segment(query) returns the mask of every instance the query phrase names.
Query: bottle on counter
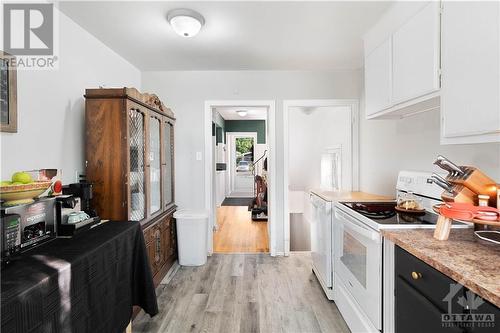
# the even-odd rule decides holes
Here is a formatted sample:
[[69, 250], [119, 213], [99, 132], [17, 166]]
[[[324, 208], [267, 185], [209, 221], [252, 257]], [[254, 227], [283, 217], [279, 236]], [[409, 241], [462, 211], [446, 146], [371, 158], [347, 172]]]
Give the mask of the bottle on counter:
[[489, 195], [478, 195], [478, 205], [481, 206], [488, 206], [488, 204], [490, 197]]

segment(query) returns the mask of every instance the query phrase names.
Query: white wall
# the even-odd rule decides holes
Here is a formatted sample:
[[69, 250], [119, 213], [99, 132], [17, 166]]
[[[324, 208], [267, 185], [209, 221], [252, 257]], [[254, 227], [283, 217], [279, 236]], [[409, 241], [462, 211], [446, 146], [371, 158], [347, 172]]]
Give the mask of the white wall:
[[263, 156], [265, 151], [267, 150], [266, 155], [266, 157], [263, 157], [255, 166], [255, 172], [258, 176], [263, 174], [263, 170], [264, 162], [267, 156], [269, 156], [269, 152], [267, 143], [265, 144], [255, 144], [254, 149], [254, 162], [256, 161]]
[[327, 148], [331, 148], [340, 144], [342, 148], [342, 185], [347, 188], [351, 187], [352, 182], [350, 182], [352, 165], [350, 157], [351, 151], [351, 113], [349, 107], [321, 107], [308, 110], [298, 107], [293, 107], [288, 110], [289, 128], [289, 187], [291, 190], [308, 191], [313, 188], [319, 188], [321, 184], [321, 156]]
[[[176, 202], [181, 207], [204, 208], [204, 163], [195, 159], [196, 151], [204, 152], [203, 121], [204, 104], [205, 100], [243, 99], [276, 100], [276, 140], [277, 148], [283, 145], [282, 107], [284, 99], [314, 99], [357, 98], [359, 94], [359, 72], [342, 71], [336, 72], [244, 71], [192, 71], [188, 72], [174, 71], [172, 72], [144, 72], [142, 79], [143, 90], [157, 93], [164, 102], [173, 109], [177, 116], [176, 131]], [[283, 252], [283, 224], [283, 193], [277, 193], [277, 210], [274, 223], [276, 223], [278, 252]], [[278, 191], [283, 187], [283, 150], [278, 148], [276, 164], [278, 177], [275, 184]]]
[[65, 183], [74, 182], [76, 172], [84, 170], [84, 96], [85, 88], [123, 86], [140, 87], [141, 79], [141, 72], [83, 29], [61, 13], [60, 18], [60, 65], [58, 70], [50, 71], [33, 71], [19, 70], [17, 82], [18, 86], [18, 133], [1, 133], [1, 171], [2, 179], [9, 179], [13, 171], [46, 168], [63, 169], [63, 179]]

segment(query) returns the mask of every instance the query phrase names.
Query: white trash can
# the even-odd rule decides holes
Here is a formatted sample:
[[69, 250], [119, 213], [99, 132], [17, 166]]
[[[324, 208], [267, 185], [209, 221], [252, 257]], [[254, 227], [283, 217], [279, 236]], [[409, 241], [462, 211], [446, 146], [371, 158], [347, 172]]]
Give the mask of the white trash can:
[[180, 210], [175, 212], [173, 216], [176, 220], [178, 251], [178, 258], [180, 266], [200, 266], [205, 264], [207, 260], [207, 248], [208, 214], [206, 211], [185, 210]]

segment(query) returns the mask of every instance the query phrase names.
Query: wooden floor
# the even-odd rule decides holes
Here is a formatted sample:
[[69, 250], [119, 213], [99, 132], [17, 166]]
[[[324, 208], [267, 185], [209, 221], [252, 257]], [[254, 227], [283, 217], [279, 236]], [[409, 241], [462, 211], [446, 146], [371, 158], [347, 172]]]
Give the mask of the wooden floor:
[[244, 253], [269, 252], [269, 243], [267, 225], [268, 222], [255, 222], [251, 220], [251, 213], [247, 207], [239, 206], [222, 206], [217, 209], [217, 221], [219, 228], [214, 234], [213, 243], [215, 253]]
[[271, 257], [267, 254], [215, 254], [209, 258], [206, 265], [199, 267], [181, 267], [168, 284], [160, 284], [157, 290], [159, 309], [159, 314], [152, 318], [141, 312], [132, 325], [132, 332], [227, 332], [231, 333], [262, 332], [312, 332], [345, 333], [349, 331], [335, 304], [327, 299], [311, 269], [310, 253], [295, 253], [287, 257]]

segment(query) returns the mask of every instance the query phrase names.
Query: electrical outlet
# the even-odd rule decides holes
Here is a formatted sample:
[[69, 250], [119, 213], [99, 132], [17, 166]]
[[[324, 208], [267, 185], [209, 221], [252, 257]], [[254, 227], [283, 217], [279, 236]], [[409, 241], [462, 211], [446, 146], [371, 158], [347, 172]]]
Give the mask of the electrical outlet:
[[75, 171], [75, 183], [79, 183], [82, 175], [83, 176], [85, 175], [80, 171], [76, 170], [78, 171]]

